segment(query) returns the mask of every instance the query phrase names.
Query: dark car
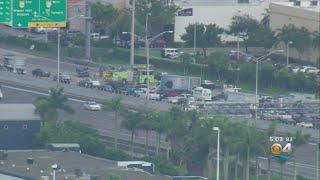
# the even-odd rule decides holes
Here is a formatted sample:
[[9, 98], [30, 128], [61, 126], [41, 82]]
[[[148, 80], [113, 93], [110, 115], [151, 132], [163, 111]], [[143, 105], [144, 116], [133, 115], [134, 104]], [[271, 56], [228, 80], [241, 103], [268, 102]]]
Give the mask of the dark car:
[[38, 68], [36, 70], [35, 68], [32, 72], [32, 75], [38, 77], [50, 77], [50, 72], [43, 71], [42, 69]]
[[103, 85], [102, 88], [103, 91], [111, 92], [111, 93], [115, 92], [114, 88], [110, 85], [106, 84], [107, 85]]
[[79, 67], [81, 68], [76, 68], [76, 71], [78, 75], [78, 77], [89, 77], [89, 72], [88, 67]]
[[93, 85], [91, 80], [89, 79], [84, 79], [80, 81], [79, 80], [78, 85], [82, 87], [91, 88]]
[[[71, 80], [71, 78], [68, 74], [60, 73], [59, 74], [59, 82], [66, 83], [66, 84], [70, 84]], [[54, 81], [57, 81], [57, 76], [56, 74], [53, 78]]]

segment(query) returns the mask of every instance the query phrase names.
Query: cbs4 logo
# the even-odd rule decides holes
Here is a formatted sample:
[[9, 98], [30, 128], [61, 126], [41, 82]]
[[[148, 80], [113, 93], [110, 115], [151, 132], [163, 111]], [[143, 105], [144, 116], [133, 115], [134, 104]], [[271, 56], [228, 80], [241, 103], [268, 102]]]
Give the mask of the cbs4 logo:
[[292, 152], [292, 147], [291, 143], [287, 143], [284, 147], [280, 144], [279, 143], [275, 143], [271, 146], [270, 150], [271, 148], [271, 153], [274, 155], [289, 154]]

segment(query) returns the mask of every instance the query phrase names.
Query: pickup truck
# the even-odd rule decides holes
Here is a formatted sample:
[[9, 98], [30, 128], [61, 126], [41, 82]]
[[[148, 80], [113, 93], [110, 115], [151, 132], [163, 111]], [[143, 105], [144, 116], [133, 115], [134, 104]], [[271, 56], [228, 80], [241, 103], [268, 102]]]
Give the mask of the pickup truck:
[[[160, 100], [160, 94], [153, 92], [149, 92], [149, 100], [158, 100], [156, 101]], [[147, 98], [147, 92], [143, 90], [137, 90], [136, 89], [135, 94], [137, 94], [138, 97]]]
[[[70, 84], [71, 83], [71, 79], [70, 75], [63, 73], [59, 73], [59, 82], [66, 83], [66, 84]], [[57, 75], [56, 74], [53, 78], [54, 81], [57, 81], [58, 77], [57, 79]]]

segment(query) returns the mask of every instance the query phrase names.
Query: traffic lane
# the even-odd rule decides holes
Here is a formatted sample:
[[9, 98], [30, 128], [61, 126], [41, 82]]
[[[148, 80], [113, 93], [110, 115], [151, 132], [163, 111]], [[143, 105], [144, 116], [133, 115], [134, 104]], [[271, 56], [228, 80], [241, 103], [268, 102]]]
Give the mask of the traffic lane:
[[[59, 83], [59, 86], [64, 88], [65, 94], [69, 96], [74, 97], [89, 99], [95, 99], [102, 102], [110, 100], [118, 97], [122, 98], [123, 105], [129, 108], [136, 109], [146, 109], [146, 100], [142, 98], [116, 94], [103, 91], [99, 91], [95, 89], [84, 88], [74, 85]], [[0, 82], [21, 87], [32, 89], [35, 89], [48, 92], [49, 88], [57, 86], [57, 83], [55, 82], [29, 76], [19, 75], [10, 72], [0, 71]], [[167, 103], [158, 101], [148, 101], [148, 108], [162, 111], [170, 109], [171, 105]]]
[[[25, 57], [27, 62], [27, 64], [35, 65], [39, 65], [44, 68], [45, 67], [49, 68], [47, 69], [56, 70], [57, 68], [57, 59], [48, 58], [44, 57], [27, 54], [15, 51], [0, 48], [0, 56], [2, 56], [6, 54], [14, 54], [17, 56]], [[63, 61], [63, 59], [61, 59], [60, 64], [61, 68], [65, 68], [70, 70], [75, 71], [75, 67], [86, 67], [81, 65], [80, 65]], [[88, 67], [90, 71], [94, 72], [98, 72], [98, 68], [90, 67]], [[30, 51], [32, 51], [31, 49]]]
[[[130, 132], [124, 129], [113, 131], [114, 127], [114, 112], [107, 112], [101, 111], [95, 112], [84, 110], [81, 103], [73, 101], [69, 103], [76, 111], [75, 115], [66, 114], [63, 111], [59, 117], [64, 120], [68, 119], [73, 120], [80, 120], [80, 121], [88, 124], [94, 128], [99, 130], [100, 133], [106, 135], [110, 136], [115, 134], [123, 139], [129, 140], [131, 135]], [[10, 88], [10, 89], [3, 86], [2, 89], [5, 98], [0, 102], [3, 103], [20, 103], [18, 102], [27, 103], [31, 103], [37, 98], [42, 96], [42, 95], [31, 93], [18, 91]], [[297, 158], [297, 162], [311, 166], [315, 165], [314, 157], [315, 151], [315, 146], [310, 144], [306, 144], [297, 148], [296, 153]], [[144, 133], [143, 131], [140, 131], [139, 135], [135, 138], [135, 142], [143, 143], [145, 142]], [[156, 137], [154, 133], [149, 135], [150, 141], [150, 145], [156, 143]], [[165, 146], [166, 142], [161, 142], [163, 148]]]
[[[130, 140], [131, 136], [131, 132], [121, 127], [121, 121], [124, 119], [120, 116], [118, 116], [118, 123], [116, 127], [116, 125], [114, 116], [114, 112], [110, 111], [93, 111], [85, 110], [81, 101], [73, 99], [69, 99], [71, 100], [67, 103], [75, 110], [75, 114], [69, 114], [59, 110], [59, 121], [68, 120], [76, 120], [89, 125], [93, 128], [98, 130], [101, 135], [106, 136], [119, 136], [120, 139]], [[29, 92], [21, 91], [17, 88], [15, 89], [11, 87], [7, 88], [4, 84], [1, 89], [4, 97], [0, 102], [1, 104], [8, 103], [31, 103], [39, 97], [43, 97], [47, 95], [44, 93], [37, 93], [37, 94]], [[135, 136], [135, 142], [141, 143], [141, 144], [145, 143], [145, 131], [139, 130]], [[151, 131], [149, 134], [149, 145], [157, 145], [156, 133]], [[163, 136], [161, 142], [164, 148], [168, 148], [168, 144]]]

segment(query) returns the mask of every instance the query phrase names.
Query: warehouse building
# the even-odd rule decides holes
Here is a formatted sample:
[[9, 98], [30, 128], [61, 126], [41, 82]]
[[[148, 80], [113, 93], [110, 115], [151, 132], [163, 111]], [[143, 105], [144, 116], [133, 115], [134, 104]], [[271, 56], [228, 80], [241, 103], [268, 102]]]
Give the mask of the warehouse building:
[[32, 149], [36, 147], [36, 134], [40, 132], [40, 118], [38, 115], [34, 114], [35, 108], [32, 104], [0, 104], [0, 150], [15, 149]]
[[[284, 2], [274, 2], [270, 4], [270, 26], [272, 30], [276, 31], [286, 25], [292, 24], [299, 28], [304, 27], [312, 33], [316, 31], [320, 32], [320, 0], [304, 0], [306, 1]], [[307, 61], [314, 62], [320, 57], [320, 53], [318, 48], [313, 47], [308, 48], [303, 54], [299, 54], [295, 49], [291, 48], [290, 51], [290, 57], [300, 59]], [[286, 45], [281, 43], [279, 48], [286, 49]]]

